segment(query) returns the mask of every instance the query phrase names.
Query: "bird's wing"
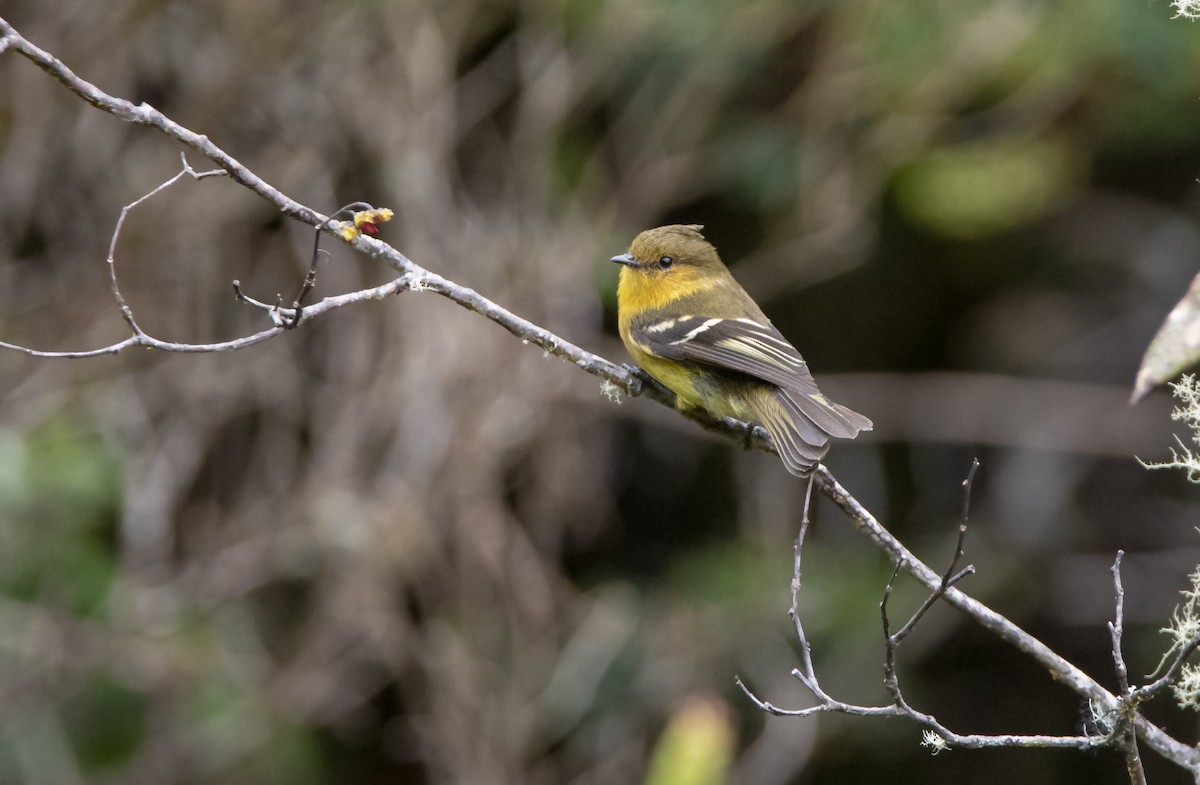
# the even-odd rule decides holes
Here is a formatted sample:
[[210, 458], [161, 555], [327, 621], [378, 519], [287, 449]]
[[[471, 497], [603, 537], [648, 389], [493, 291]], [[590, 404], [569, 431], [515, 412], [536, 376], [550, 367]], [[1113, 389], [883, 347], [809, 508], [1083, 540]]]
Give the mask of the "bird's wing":
[[774, 327], [743, 318], [705, 318], [697, 315], [649, 320], [633, 325], [635, 338], [654, 354], [670, 360], [697, 362], [747, 374], [780, 387], [808, 393], [817, 393], [817, 388], [801, 355]]
[[690, 361], [746, 374], [776, 386], [789, 402], [789, 408], [798, 409], [829, 435], [850, 438], [860, 431], [872, 428], [870, 420], [825, 398], [820, 392], [801, 355], [774, 326], [743, 318], [707, 318], [696, 316], [651, 319], [632, 325], [635, 339], [653, 354], [671, 360]]

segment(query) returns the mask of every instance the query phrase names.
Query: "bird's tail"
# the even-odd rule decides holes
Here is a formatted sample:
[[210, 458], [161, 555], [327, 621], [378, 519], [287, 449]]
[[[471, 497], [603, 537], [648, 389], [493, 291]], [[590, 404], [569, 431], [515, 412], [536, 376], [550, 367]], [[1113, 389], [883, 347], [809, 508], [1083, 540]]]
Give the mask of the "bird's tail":
[[796, 476], [807, 477], [828, 451], [830, 437], [853, 439], [861, 431], [872, 429], [872, 422], [866, 417], [827, 399], [819, 393], [807, 394], [791, 390], [775, 389], [769, 394], [752, 397], [751, 404], [759, 421], [767, 430], [788, 471]]

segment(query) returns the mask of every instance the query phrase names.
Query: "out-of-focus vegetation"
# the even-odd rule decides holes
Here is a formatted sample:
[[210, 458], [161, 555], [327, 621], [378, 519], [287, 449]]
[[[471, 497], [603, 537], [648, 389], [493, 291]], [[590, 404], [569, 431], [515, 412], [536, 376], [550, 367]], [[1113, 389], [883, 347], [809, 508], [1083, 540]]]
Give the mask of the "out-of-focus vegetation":
[[[830, 396], [874, 418], [875, 434], [831, 451], [834, 473], [915, 550], [935, 563], [952, 549], [961, 480], [973, 454], [983, 459], [967, 552], [979, 573], [963, 585], [1108, 684], [1111, 556], [1125, 548], [1130, 670], [1149, 673], [1167, 642], [1158, 634], [1197, 561], [1197, 497], [1179, 478], [1142, 471], [1132, 457], [1161, 458], [1169, 445], [1166, 395], [1125, 407], [1139, 358], [1164, 315], [1183, 293], [1200, 257], [1200, 30], [1159, 1], [1095, 0], [1049, 3], [611, 0], [333, 3], [8, 0], [1, 13], [25, 35], [109, 93], [150, 104], [213, 140], [287, 194], [325, 211], [358, 198], [397, 210], [383, 236], [414, 259], [584, 346], [623, 360], [612, 326], [615, 272], [607, 261], [640, 229], [666, 222], [702, 223], [743, 282], [804, 353]], [[789, 673], [798, 656], [785, 612], [802, 487], [771, 456], [745, 453], [646, 401], [606, 402], [595, 379], [533, 351], [490, 323], [431, 295], [345, 310], [239, 355], [185, 356], [134, 353], [67, 364], [0, 353], [0, 781], [20, 783], [499, 783], [1126, 782], [1118, 756], [1021, 751], [927, 755], [915, 726], [861, 719], [767, 720], [732, 684], [738, 673], [764, 698], [789, 707], [807, 699]], [[175, 172], [178, 150], [163, 137], [93, 111], [12, 52], [0, 56], [0, 339], [46, 349], [92, 348], [124, 337], [103, 264], [119, 208]], [[297, 288], [312, 238], [232, 183], [212, 180], [180, 185], [132, 213], [116, 250], [125, 294], [147, 329], [164, 338], [204, 343], [262, 328], [263, 316], [230, 296], [230, 279], [263, 298]], [[1076, 699], [962, 617], [936, 609], [901, 650], [901, 673], [911, 701], [961, 731], [1077, 733], [1086, 715]], [[802, 609], [825, 689], [850, 701], [884, 702], [877, 604], [891, 566], [822, 504], [807, 549]], [[337, 249], [321, 268], [318, 295], [385, 281], [387, 270]], [[1165, 713], [1175, 733], [1193, 739], [1195, 717]], [[1151, 767], [1152, 782], [1184, 781], [1178, 771]], [[892, 607], [921, 599], [902, 584]]]

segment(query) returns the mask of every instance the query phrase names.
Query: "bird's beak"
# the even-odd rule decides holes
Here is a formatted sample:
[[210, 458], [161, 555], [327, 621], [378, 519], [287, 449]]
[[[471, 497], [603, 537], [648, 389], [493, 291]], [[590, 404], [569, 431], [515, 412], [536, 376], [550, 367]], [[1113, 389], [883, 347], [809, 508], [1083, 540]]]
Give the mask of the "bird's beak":
[[629, 252], [612, 257], [610, 261], [629, 266], [637, 266], [637, 261]]

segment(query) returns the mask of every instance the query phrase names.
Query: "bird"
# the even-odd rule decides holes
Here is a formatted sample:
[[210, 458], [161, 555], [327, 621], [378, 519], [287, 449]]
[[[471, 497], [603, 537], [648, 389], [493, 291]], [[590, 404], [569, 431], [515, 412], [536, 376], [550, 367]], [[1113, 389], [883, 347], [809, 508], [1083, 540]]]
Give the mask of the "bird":
[[830, 438], [851, 439], [873, 427], [872, 420], [822, 395], [803, 358], [731, 274], [714, 247], [702, 234], [703, 225], [666, 225], [644, 231], [636, 236], [626, 252], [610, 259], [621, 265], [618, 284], [618, 328], [621, 339], [638, 366], [675, 394], [679, 409], [702, 408], [715, 415], [757, 423], [766, 429], [788, 472], [806, 478], [827, 454]]

